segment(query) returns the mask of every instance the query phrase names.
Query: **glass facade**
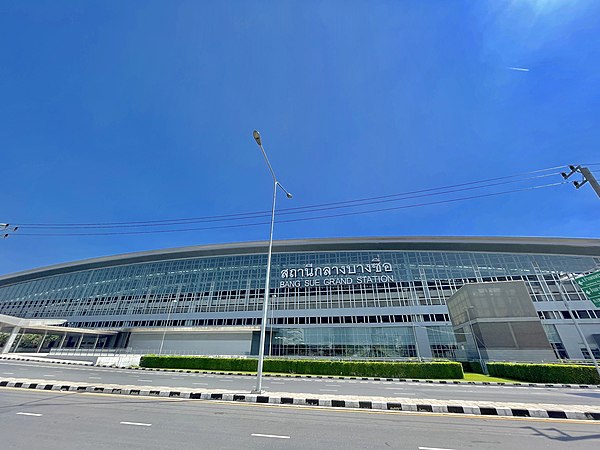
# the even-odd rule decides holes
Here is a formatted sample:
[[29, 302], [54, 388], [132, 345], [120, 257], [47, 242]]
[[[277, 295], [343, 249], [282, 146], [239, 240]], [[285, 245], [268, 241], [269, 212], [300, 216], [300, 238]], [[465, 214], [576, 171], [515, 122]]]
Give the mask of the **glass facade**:
[[[519, 253], [441, 251], [306, 251], [273, 253], [271, 296], [269, 322], [272, 332], [270, 351], [273, 355], [306, 355], [374, 357], [417, 357], [417, 341], [427, 342], [426, 356], [453, 358], [456, 346], [445, 300], [466, 283], [523, 280], [543, 322], [554, 323], [569, 319], [558, 290], [559, 276], [570, 300], [587, 306], [577, 309], [578, 318], [600, 319], [600, 313], [573, 282], [564, 279], [566, 274], [576, 275], [600, 269], [600, 257]], [[0, 289], [0, 314], [29, 318], [59, 318], [67, 320], [69, 326], [94, 328], [195, 327], [259, 325], [261, 321], [267, 258], [265, 254], [242, 254], [225, 256], [202, 256], [150, 262], [141, 262], [82, 270], [73, 269], [64, 273], [11, 283], [5, 279]], [[550, 342], [563, 345], [553, 334]]]

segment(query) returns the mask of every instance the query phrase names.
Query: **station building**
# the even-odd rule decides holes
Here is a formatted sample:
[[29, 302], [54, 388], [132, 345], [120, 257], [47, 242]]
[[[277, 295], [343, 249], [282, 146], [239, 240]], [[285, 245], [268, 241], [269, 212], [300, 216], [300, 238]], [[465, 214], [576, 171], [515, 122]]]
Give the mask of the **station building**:
[[[548, 341], [552, 358], [579, 360], [591, 358], [587, 348], [600, 356], [600, 311], [576, 285], [574, 278], [600, 269], [600, 239], [489, 237], [367, 237], [274, 241], [266, 345], [266, 355], [357, 358], [430, 358], [473, 359], [465, 345], [469, 342], [484, 342], [485, 335], [477, 339], [478, 327], [461, 325], [460, 332], [453, 325], [446, 302], [464, 286], [516, 282], [522, 284]], [[10, 335], [5, 341], [4, 352], [29, 351], [50, 352], [118, 349], [133, 353], [228, 355], [258, 355], [267, 260], [267, 242], [249, 242], [167, 249], [96, 258], [0, 276], [0, 330]], [[500, 294], [491, 297], [496, 309], [511, 303]], [[24, 337], [33, 333], [44, 336], [32, 347]], [[588, 345], [584, 345], [574, 325], [575, 319], [580, 325]], [[503, 319], [513, 331], [519, 329], [514, 318]], [[483, 349], [483, 355], [504, 354], [501, 349]], [[525, 340], [516, 336], [510, 341], [517, 344]], [[508, 307], [502, 314], [511, 315]]]

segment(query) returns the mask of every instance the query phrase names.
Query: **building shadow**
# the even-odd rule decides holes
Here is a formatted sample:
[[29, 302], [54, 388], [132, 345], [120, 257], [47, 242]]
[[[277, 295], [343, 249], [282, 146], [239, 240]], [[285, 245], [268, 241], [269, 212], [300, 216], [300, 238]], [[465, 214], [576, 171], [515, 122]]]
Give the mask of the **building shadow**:
[[562, 442], [570, 442], [587, 440], [600, 439], [600, 433], [583, 435], [579, 436], [574, 436], [564, 431], [560, 430], [556, 428], [551, 428], [541, 429], [531, 426], [521, 427], [521, 428], [528, 429], [532, 431], [539, 436], [549, 439]]

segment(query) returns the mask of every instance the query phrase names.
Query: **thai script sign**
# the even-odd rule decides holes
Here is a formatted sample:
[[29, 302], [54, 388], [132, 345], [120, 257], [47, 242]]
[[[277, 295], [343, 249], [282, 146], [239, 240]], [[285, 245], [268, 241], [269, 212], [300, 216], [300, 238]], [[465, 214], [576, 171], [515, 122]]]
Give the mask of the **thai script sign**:
[[323, 266], [313, 266], [313, 264], [307, 264], [303, 267], [297, 268], [285, 268], [281, 270], [279, 288], [291, 287], [352, 284], [391, 282], [395, 281], [392, 264], [386, 262], [382, 264], [378, 256], [369, 263], [363, 264], [333, 265]]

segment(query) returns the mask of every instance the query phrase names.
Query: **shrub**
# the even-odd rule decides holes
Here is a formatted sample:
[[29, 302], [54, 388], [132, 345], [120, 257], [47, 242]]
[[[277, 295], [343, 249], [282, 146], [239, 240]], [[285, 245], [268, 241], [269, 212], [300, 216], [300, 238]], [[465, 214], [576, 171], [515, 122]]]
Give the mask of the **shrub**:
[[500, 377], [536, 383], [557, 383], [580, 384], [600, 384], [600, 377], [593, 366], [589, 366], [566, 364], [538, 364], [489, 362], [487, 366], [490, 375]]
[[[291, 359], [264, 359], [264, 372], [324, 375], [360, 376], [364, 377], [440, 379], [451, 378], [463, 379], [463, 371], [459, 362], [430, 362], [426, 363], [408, 362], [379, 362], [357, 361], [315, 360]], [[188, 356], [167, 356], [147, 355], [142, 357], [140, 365], [144, 367], [207, 370], [220, 370], [253, 372], [257, 370], [257, 359], [200, 357]]]

